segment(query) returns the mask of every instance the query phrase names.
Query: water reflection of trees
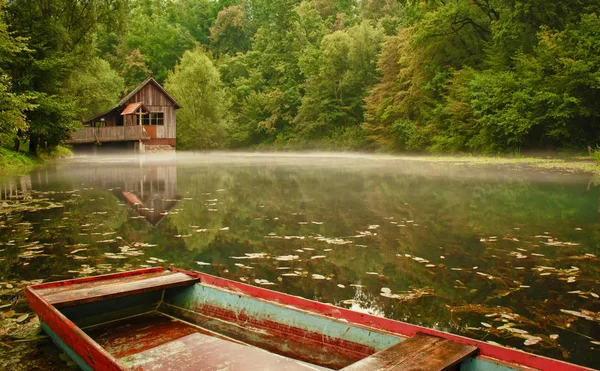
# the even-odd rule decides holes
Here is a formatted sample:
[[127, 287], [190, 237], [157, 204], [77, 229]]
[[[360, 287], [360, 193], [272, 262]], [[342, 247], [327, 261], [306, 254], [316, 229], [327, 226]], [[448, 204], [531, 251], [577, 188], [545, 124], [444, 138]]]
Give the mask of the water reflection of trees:
[[[29, 232], [29, 239], [62, 245], [44, 250], [57, 258], [30, 261], [45, 277], [83, 274], [80, 265], [110, 265], [108, 269], [123, 269], [155, 264], [148, 258], [156, 257], [180, 267], [202, 270], [253, 284], [258, 279], [272, 283], [269, 288], [325, 302], [381, 313], [389, 317], [522, 347], [523, 339], [503, 338], [499, 335], [470, 329], [487, 320], [481, 311], [496, 307], [521, 315], [532, 334], [558, 332], [555, 325], [570, 319], [558, 309], [595, 310], [594, 301], [567, 293], [574, 290], [597, 291], [598, 260], [584, 254], [598, 254], [598, 232], [596, 228], [598, 188], [585, 189], [585, 183], [538, 182], [528, 178], [459, 178], [374, 169], [366, 170], [278, 166], [197, 166], [109, 164], [46, 170], [24, 181], [33, 197], [52, 197], [65, 204], [64, 210], [49, 210], [37, 215], [20, 214], [19, 218], [34, 223]], [[534, 270], [537, 265], [551, 266], [559, 270], [577, 266], [580, 270], [575, 283], [558, 280], [558, 272], [546, 278]], [[123, 246], [145, 243], [142, 256], [111, 260]], [[581, 320], [572, 323], [569, 330], [597, 338], [598, 327]], [[548, 246], [535, 237], [547, 232], [557, 241], [572, 241], [580, 245]], [[77, 253], [90, 257], [80, 262], [68, 254], [74, 244], [89, 244], [88, 251]], [[570, 349], [587, 342], [584, 338], [560, 332]], [[16, 255], [0, 264], [27, 276]], [[232, 259], [249, 253], [266, 253], [265, 259]], [[152, 222], [143, 211], [159, 211], [159, 222]], [[380, 296], [382, 287], [407, 300]], [[560, 357], [564, 349], [554, 347], [544, 353]], [[298, 255], [298, 260], [278, 261], [275, 256]], [[419, 297], [408, 295], [424, 288], [433, 292]], [[283, 272], [300, 272], [297, 276], [283, 276]], [[527, 259], [516, 258], [515, 252], [528, 255]], [[121, 237], [110, 244], [98, 241]], [[129, 191], [138, 201], [122, 194]], [[43, 191], [64, 193], [41, 195]], [[337, 239], [351, 243], [336, 244]], [[324, 279], [312, 279], [315, 273]], [[196, 261], [212, 264], [200, 266]]]

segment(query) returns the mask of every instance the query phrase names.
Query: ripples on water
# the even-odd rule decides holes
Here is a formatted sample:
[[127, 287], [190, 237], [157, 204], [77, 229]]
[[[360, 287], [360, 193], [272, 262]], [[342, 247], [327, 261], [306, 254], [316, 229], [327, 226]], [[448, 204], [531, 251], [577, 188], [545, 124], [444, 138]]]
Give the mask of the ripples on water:
[[[383, 156], [354, 155], [180, 154], [141, 157], [81, 158], [56, 164], [22, 177], [0, 180], [0, 313], [5, 313], [0, 332], [8, 342], [27, 335], [37, 322], [26, 306], [21, 289], [27, 283], [93, 275], [150, 266], [173, 266], [196, 270], [340, 306], [497, 343], [593, 367], [599, 367], [600, 330], [599, 241], [600, 188], [594, 186], [587, 175], [548, 173], [524, 168], [471, 166], [455, 163], [434, 163]], [[27, 364], [55, 357], [51, 352], [38, 350], [46, 343], [26, 342], [0, 351]]]

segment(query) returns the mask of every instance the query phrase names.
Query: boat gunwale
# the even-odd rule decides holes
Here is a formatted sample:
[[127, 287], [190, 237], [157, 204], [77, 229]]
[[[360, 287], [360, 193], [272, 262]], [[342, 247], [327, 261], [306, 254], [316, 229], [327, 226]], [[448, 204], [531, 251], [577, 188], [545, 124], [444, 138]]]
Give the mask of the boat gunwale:
[[[462, 343], [477, 346], [479, 350], [478, 356], [473, 357], [504, 365], [509, 364], [519, 367], [526, 367], [544, 370], [559, 369], [566, 371], [593, 371], [594, 369], [530, 353], [517, 349], [512, 349], [457, 335], [403, 322], [362, 313], [336, 306], [231, 280], [196, 271], [191, 271], [175, 268], [154, 267], [123, 272], [43, 283], [26, 287], [26, 295], [33, 310], [62, 340], [84, 359], [90, 359], [97, 365], [99, 360], [110, 366], [101, 370], [126, 370], [117, 360], [46, 300], [35, 290], [80, 283], [105, 280], [167, 270], [183, 273], [200, 279], [197, 284], [208, 285], [279, 305], [321, 316], [376, 331], [406, 338], [413, 336], [419, 333], [435, 336]], [[81, 343], [76, 341], [72, 342], [65, 337], [69, 332], [81, 339]]]
[[594, 371], [594, 369], [523, 351], [492, 344], [486, 342], [399, 321], [358, 312], [330, 304], [324, 303], [235, 281], [196, 271], [188, 271], [176, 268], [170, 268], [170, 270], [196, 276], [201, 281], [197, 284], [204, 284], [227, 290], [239, 294], [244, 294], [252, 298], [264, 300], [268, 302], [301, 310], [311, 314], [341, 321], [347, 324], [357, 325], [363, 328], [406, 338], [413, 336], [419, 333], [440, 337], [465, 344], [478, 346], [479, 351], [475, 358], [481, 357], [483, 359], [500, 364], [511, 364], [517, 367], [528, 367], [542, 370], [559, 369], [565, 371]]
[[37, 314], [41, 321], [47, 325], [65, 345], [72, 349], [84, 362], [94, 370], [98, 365], [102, 371], [128, 371], [120, 362], [64, 315], [59, 310], [44, 299], [42, 295], [35, 291], [35, 287], [40, 285], [28, 286], [26, 290], [26, 296], [33, 311]]

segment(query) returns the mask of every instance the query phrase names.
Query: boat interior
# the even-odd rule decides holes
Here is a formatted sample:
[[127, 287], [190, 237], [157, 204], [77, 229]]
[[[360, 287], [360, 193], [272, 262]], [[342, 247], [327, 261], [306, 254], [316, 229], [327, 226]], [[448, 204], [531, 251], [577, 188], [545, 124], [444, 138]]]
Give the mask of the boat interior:
[[126, 276], [96, 280], [76, 280], [72, 283], [59, 286], [35, 288], [35, 292], [84, 332], [89, 338], [116, 359], [124, 370], [316, 370], [466, 370], [477, 352], [477, 347], [421, 333], [406, 339], [396, 335], [321, 315], [199, 282], [199, 278], [181, 272], [162, 270]]

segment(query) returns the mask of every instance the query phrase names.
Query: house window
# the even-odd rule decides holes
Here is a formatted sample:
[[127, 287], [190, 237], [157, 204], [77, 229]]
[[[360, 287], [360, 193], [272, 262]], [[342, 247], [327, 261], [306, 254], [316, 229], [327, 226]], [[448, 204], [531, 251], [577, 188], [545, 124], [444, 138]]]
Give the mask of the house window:
[[142, 117], [142, 121], [143, 125], [164, 125], [164, 112], [150, 112], [152, 113], [147, 114]]

